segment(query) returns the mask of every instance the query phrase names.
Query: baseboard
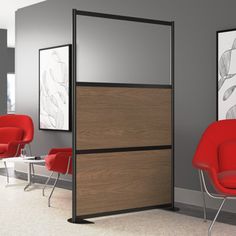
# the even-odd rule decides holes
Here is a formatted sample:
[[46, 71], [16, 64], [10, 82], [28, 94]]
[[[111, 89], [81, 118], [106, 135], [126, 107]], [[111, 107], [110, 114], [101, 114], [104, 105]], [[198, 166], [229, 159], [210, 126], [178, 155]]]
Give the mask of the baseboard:
[[[196, 206], [202, 206], [202, 194], [200, 191], [192, 190], [181, 188], [175, 187], [175, 202], [185, 204]], [[205, 196], [207, 208], [214, 209], [218, 209], [221, 202], [221, 200], [214, 199], [210, 198], [205, 192]], [[233, 213], [236, 213], [236, 200], [227, 200], [223, 208], [224, 212], [225, 211]]]

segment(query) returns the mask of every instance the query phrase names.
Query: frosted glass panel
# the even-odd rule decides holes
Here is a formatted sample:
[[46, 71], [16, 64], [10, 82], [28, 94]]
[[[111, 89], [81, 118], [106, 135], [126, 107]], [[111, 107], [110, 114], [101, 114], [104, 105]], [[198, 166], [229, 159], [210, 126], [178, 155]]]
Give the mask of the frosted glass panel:
[[132, 22], [101, 18], [84, 16], [77, 16], [77, 81], [84, 82], [99, 82], [122, 83], [160, 84], [170, 84], [171, 36], [171, 27], [167, 26], [150, 24], [146, 23]]

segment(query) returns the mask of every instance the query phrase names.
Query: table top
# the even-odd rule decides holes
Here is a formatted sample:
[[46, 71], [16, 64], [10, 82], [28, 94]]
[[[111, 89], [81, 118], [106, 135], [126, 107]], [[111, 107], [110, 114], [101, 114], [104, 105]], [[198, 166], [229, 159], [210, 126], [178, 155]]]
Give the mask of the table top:
[[7, 158], [3, 158], [2, 161], [7, 162], [17, 162], [32, 163], [45, 163], [44, 157], [40, 157], [43, 158], [39, 160], [31, 159], [29, 158], [35, 158], [33, 157], [28, 157], [24, 158], [20, 157], [11, 157]]

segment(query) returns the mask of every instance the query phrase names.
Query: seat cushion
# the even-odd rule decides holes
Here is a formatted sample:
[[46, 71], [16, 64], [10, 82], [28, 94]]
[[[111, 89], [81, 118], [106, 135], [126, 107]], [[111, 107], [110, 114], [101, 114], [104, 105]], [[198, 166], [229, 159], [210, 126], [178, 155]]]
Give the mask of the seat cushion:
[[219, 146], [218, 155], [219, 172], [227, 171], [231, 170], [235, 170], [236, 172], [236, 140], [232, 140], [225, 142]]
[[24, 131], [20, 128], [14, 127], [1, 127], [0, 130], [0, 144], [8, 144], [10, 142], [14, 141], [18, 141], [22, 140]]
[[232, 170], [228, 171], [224, 171], [219, 173], [218, 176], [219, 181], [225, 188], [236, 189], [236, 170]]
[[8, 144], [0, 144], [0, 154], [2, 154], [6, 152], [8, 147]]

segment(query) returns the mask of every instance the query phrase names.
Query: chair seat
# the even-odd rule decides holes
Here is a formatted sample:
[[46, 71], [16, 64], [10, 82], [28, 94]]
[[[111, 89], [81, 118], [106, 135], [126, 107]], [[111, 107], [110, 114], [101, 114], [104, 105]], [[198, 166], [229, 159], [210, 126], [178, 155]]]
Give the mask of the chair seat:
[[227, 171], [224, 171], [219, 173], [218, 176], [219, 181], [225, 188], [236, 189], [236, 170], [231, 170]]
[[0, 154], [2, 154], [6, 152], [8, 148], [8, 144], [0, 144]]

